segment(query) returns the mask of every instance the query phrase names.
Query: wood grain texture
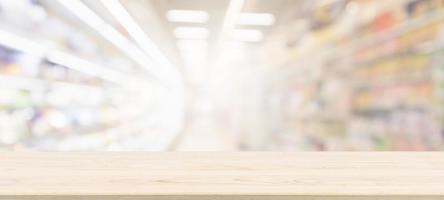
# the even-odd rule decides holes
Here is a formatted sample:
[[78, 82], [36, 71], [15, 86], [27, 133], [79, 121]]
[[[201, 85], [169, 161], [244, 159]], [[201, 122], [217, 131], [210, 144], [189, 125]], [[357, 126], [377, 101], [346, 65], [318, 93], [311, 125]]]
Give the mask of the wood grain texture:
[[444, 153], [438, 152], [365, 152], [347, 153], [343, 152], [279, 153], [200, 153], [196, 152], [182, 153], [102, 152], [92, 153], [24, 153], [2, 152], [0, 156], [0, 200], [16, 200], [34, 199], [57, 200], [86, 199], [101, 200], [105, 199], [120, 200], [146, 200], [157, 199], [198, 200], [215, 199], [264, 200], [268, 199], [281, 200], [350, 200], [354, 199], [361, 200], [379, 199], [384, 200], [414, 200], [444, 199]]

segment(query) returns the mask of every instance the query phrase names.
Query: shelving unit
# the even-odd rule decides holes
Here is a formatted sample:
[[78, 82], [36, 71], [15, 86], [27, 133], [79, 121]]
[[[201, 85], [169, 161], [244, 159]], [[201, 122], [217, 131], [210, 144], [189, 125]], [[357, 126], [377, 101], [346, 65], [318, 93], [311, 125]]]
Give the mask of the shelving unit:
[[[73, 22], [72, 16], [65, 13], [60, 15], [56, 2], [17, 1], [17, 5], [13, 2], [1, 3], [0, 20], [0, 94], [0, 150], [50, 150], [70, 151], [111, 150], [143, 150], [156, 151], [168, 149], [170, 143], [181, 130], [183, 110], [174, 106], [180, 105], [184, 99], [181, 94], [154, 81], [153, 77], [120, 52], [108, 42], [88, 30], [85, 25]], [[165, 102], [165, 98], [172, 99]]]
[[[382, 6], [385, 2], [368, 2], [382, 8], [371, 21], [355, 23], [349, 31], [335, 32], [344, 20], [352, 18], [346, 10], [342, 17], [335, 18], [328, 27], [318, 32], [331, 35], [330, 40], [320, 39], [321, 43], [314, 45], [310, 51], [305, 50], [305, 54], [289, 54], [286, 64], [277, 70], [270, 91], [278, 91], [269, 95], [282, 99], [281, 112], [277, 112], [272, 116], [283, 115], [282, 123], [273, 129], [278, 131], [270, 132], [269, 138], [275, 140], [275, 144], [264, 148], [277, 149], [293, 149], [297, 147], [306, 150], [441, 150], [444, 142], [444, 123], [440, 114], [443, 106], [440, 100], [442, 78], [437, 71], [441, 71], [444, 16], [443, 6], [429, 6], [423, 14], [414, 14], [414, 4], [421, 3], [431, 4], [435, 1], [404, 1], [394, 7]], [[352, 4], [362, 7], [371, 6], [362, 1], [349, 1], [348, 5]], [[332, 5], [337, 9], [342, 6]], [[297, 49], [290, 52], [298, 52]]]
[[441, 53], [440, 35], [443, 25], [444, 15], [440, 10], [413, 19], [405, 23], [390, 29], [356, 46], [353, 54], [355, 66], [354, 78], [367, 84], [355, 87], [352, 99], [353, 112], [356, 119], [368, 121], [363, 123], [377, 123], [373, 129], [369, 129], [368, 135], [376, 135], [381, 140], [386, 140], [391, 143], [389, 149], [420, 150], [438, 150], [442, 145], [442, 132], [444, 128], [440, 122], [436, 120], [434, 110], [443, 106], [433, 103], [437, 81], [432, 78], [434, 70], [438, 68], [437, 64], [441, 62], [435, 58]]

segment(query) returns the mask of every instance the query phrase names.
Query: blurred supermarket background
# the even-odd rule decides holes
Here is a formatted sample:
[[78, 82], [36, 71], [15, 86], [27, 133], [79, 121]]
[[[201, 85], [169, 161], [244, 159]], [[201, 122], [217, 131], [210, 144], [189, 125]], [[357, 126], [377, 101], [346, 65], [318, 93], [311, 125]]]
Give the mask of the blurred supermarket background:
[[53, 151], [221, 151], [390, 150], [444, 150], [444, 0], [137, 0], [0, 0], [0, 150], [26, 151], [30, 150]]

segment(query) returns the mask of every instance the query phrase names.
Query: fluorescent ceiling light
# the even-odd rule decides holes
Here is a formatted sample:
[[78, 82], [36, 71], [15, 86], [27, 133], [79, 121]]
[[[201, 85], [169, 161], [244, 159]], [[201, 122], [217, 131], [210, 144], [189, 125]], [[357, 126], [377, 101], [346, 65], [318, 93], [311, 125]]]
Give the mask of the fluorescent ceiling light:
[[64, 6], [66, 8], [70, 10], [70, 12], [80, 19], [91, 27], [96, 29], [100, 29], [102, 26], [106, 24], [104, 20], [95, 13], [79, 0], [74, 1], [66, 0], [59, 0], [58, 2]]
[[[133, 18], [124, 7], [118, 0], [102, 0], [102, 3], [108, 10], [119, 22], [127, 30], [129, 34], [146, 53], [158, 63], [164, 67], [171, 67], [170, 63], [166, 57], [156, 45], [147, 35], [143, 30], [136, 22]], [[155, 69], [150, 69], [153, 70]]]
[[183, 39], [206, 39], [209, 37], [209, 33], [208, 29], [200, 27], [176, 27], [174, 31], [174, 36], [175, 34], [176, 38]]
[[[134, 60], [138, 64], [142, 67], [146, 68], [150, 72], [157, 78], [162, 81], [168, 83], [175, 82], [170, 76], [164, 67], [156, 67], [153, 63], [153, 61], [128, 39], [124, 35], [108, 24], [100, 17], [80, 1], [62, 0], [58, 0], [63, 6], [78, 17], [78, 18], [101, 34], [103, 37], [109, 41], [118, 48], [130, 58]], [[123, 13], [119, 8], [118, 14], [113, 12], [121, 23], [124, 21], [126, 26], [131, 26], [131, 28], [125, 27], [132, 30], [132, 35], [140, 41], [142, 40], [147, 41], [144, 39], [140, 39], [140, 30], [135, 30], [133, 22], [129, 22], [128, 17], [128, 13]], [[116, 8], [116, 1], [111, 5], [106, 4], [111, 8]], [[146, 48], [152, 48], [151, 46]], [[177, 77], [178, 75], [174, 76]]]
[[267, 13], [240, 13], [238, 21], [238, 24], [243, 25], [253, 25], [264, 26], [268, 26], [272, 25], [275, 21], [275, 17], [271, 14]]
[[204, 23], [208, 22], [209, 18], [209, 14], [208, 13], [204, 11], [192, 10], [169, 10], [166, 16], [168, 21], [173, 22], [179, 22], [198, 23]]
[[116, 30], [110, 25], [108, 24], [101, 18], [85, 5], [80, 1], [59, 0], [60, 3], [67, 9], [75, 15], [81, 20], [92, 28], [98, 32], [106, 39], [123, 52], [129, 57], [136, 61], [137, 63], [141, 64], [142, 61], [144, 67], [149, 61], [142, 57], [143, 53], [137, 51], [141, 51], [134, 45], [122, 34]]
[[250, 29], [236, 29], [238, 30], [233, 30], [232, 35], [233, 39], [238, 41], [247, 42], [258, 42], [262, 40], [264, 36], [262, 32], [258, 30]]
[[156, 75], [153, 61], [146, 56], [138, 47], [134, 45], [123, 35], [111, 26], [108, 25], [106, 26], [100, 30], [98, 30], [101, 35], [115, 46], [121, 50], [123, 52], [130, 58], [138, 63], [138, 64]]

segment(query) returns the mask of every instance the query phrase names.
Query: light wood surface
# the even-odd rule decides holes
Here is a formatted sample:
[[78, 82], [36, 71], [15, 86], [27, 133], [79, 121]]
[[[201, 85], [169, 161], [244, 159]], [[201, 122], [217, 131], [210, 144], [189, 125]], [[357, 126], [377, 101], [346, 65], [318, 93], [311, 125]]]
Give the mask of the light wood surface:
[[42, 199], [55, 200], [87, 199], [100, 200], [105, 199], [138, 200], [147, 199], [208, 200], [228, 199], [251, 200], [261, 199], [286, 200], [294, 199], [301, 200], [350, 200], [354, 199], [365, 200], [414, 200], [444, 199], [444, 153], [436, 152], [370, 152], [348, 153], [337, 152], [301, 153], [218, 153], [214, 152], [202, 153], [193, 152], [175, 153], [110, 152], [86, 153], [24, 153], [2, 152], [0, 156], [0, 200]]

